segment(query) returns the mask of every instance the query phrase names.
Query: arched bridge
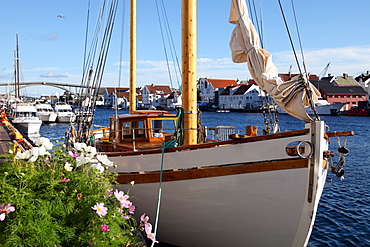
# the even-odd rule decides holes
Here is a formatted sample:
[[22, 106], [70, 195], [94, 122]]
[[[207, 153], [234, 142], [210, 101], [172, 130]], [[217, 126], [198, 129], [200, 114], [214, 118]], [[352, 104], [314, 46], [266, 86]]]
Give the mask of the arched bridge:
[[[42, 85], [54, 87], [58, 88], [70, 93], [71, 94], [77, 94], [67, 88], [73, 87], [76, 88], [93, 88], [91, 87], [74, 84], [69, 83], [53, 82], [49, 82], [41, 81], [39, 82], [20, 82], [20, 89], [32, 86], [38, 86]], [[14, 86], [17, 84], [15, 83], [0, 83], [0, 86]], [[15, 92], [15, 89], [11, 91], [8, 93], [12, 93]]]

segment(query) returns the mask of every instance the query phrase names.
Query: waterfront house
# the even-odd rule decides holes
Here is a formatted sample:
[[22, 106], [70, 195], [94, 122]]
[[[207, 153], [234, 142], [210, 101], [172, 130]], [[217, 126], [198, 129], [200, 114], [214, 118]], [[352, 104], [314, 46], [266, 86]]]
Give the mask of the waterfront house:
[[178, 108], [178, 107], [182, 107], [182, 99], [181, 94], [179, 90], [173, 90], [173, 92], [167, 97], [166, 102], [166, 109], [172, 110]]
[[343, 73], [343, 76], [333, 76], [329, 74], [327, 77], [322, 77], [321, 80], [310, 80], [316, 87], [320, 91], [322, 98], [330, 103], [338, 103], [336, 102], [344, 103], [348, 103], [341, 109], [347, 112], [351, 107], [358, 106], [360, 102], [367, 100], [367, 93], [353, 77]]
[[107, 107], [118, 107], [127, 108], [128, 104], [129, 92], [129, 88], [112, 88], [106, 87], [104, 91], [104, 106]]
[[221, 93], [226, 87], [238, 85], [240, 80], [213, 79], [205, 78], [200, 78], [197, 83], [198, 95], [198, 103], [201, 108], [212, 108], [212, 106], [218, 106], [219, 104], [219, 96]]
[[369, 85], [370, 81], [370, 75], [368, 70], [366, 73], [362, 73], [362, 74], [356, 77], [355, 78], [355, 79], [360, 85], [367, 93], [367, 101], [370, 101], [369, 95], [370, 93], [370, 89]]
[[167, 108], [167, 99], [171, 94], [173, 92], [171, 88], [169, 86], [165, 86], [150, 84], [152, 85], [145, 85], [142, 90], [142, 103], [144, 108], [148, 109], [153, 106], [157, 108], [158, 109], [163, 109]]
[[245, 110], [256, 111], [260, 110], [263, 103], [264, 94], [257, 85], [251, 84], [247, 85], [243, 84], [233, 86], [229, 86], [224, 89], [219, 96], [219, 109], [238, 110]]

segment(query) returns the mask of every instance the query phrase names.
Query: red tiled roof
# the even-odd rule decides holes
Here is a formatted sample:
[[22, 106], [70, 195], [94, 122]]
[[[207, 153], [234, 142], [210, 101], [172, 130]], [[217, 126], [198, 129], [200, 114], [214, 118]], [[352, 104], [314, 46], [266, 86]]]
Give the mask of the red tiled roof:
[[212, 84], [213, 88], [224, 88], [228, 86], [237, 85], [238, 83], [234, 80], [215, 79], [206, 79], [208, 83]]
[[124, 92], [129, 91], [129, 88], [109, 88], [107, 87], [106, 89], [108, 93], [109, 94], [113, 94], [111, 93], [118, 92], [116, 93], [120, 92]]
[[[166, 95], [172, 93], [172, 91], [170, 87], [168, 86], [161, 86], [149, 85], [144, 86], [146, 87], [150, 94], [162, 94]], [[164, 92], [162, 93], [157, 93], [159, 92]]]

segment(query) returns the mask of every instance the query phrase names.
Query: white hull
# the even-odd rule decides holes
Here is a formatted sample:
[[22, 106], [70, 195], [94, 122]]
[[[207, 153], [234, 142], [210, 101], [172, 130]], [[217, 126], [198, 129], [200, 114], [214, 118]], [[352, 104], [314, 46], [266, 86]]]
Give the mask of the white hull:
[[[307, 245], [314, 221], [318, 204], [324, 185], [327, 172], [324, 162], [323, 151], [327, 149], [327, 143], [324, 137], [324, 122], [319, 122], [305, 126], [312, 127], [311, 132], [303, 135], [229, 145], [225, 145], [217, 147], [175, 152], [169, 152], [164, 154], [163, 170], [175, 173], [168, 176], [164, 175], [158, 226], [157, 240], [181, 246], [303, 246]], [[128, 178], [134, 177], [139, 178], [138, 172], [145, 173], [151, 176], [152, 172], [157, 172], [158, 180], [161, 163], [161, 153], [136, 156], [114, 157], [109, 157], [118, 167], [115, 172], [133, 172], [134, 174], [120, 176]], [[137, 206], [136, 217], [144, 213], [151, 217], [151, 223], [154, 224], [158, 197], [159, 183], [138, 181], [130, 190], [131, 195], [139, 199], [131, 198], [132, 202]], [[291, 163], [292, 157], [287, 155], [285, 149], [291, 142], [309, 141], [314, 148], [313, 154], [310, 159], [299, 158], [295, 157], [293, 162], [299, 163], [306, 162], [306, 166], [283, 167], [284, 159]], [[127, 185], [121, 183], [120, 187], [124, 190], [128, 189]], [[230, 169], [228, 174], [223, 173], [221, 169]], [[234, 172], [237, 167], [241, 168], [242, 172]], [[310, 153], [310, 147], [306, 145], [306, 150]], [[182, 177], [186, 173], [190, 178]]]
[[39, 118], [44, 122], [47, 123], [52, 123], [56, 121], [57, 115], [54, 111], [50, 104], [35, 104]]
[[58, 104], [58, 102], [55, 106], [55, 111], [57, 114], [57, 122], [70, 123], [74, 122], [76, 117], [75, 113], [73, 113], [72, 108], [70, 105], [66, 104]]
[[[318, 115], [337, 115], [346, 103], [335, 103], [331, 104], [326, 102], [326, 104], [316, 104], [315, 107], [316, 111]], [[312, 110], [310, 107], [306, 107], [305, 110], [306, 110], [308, 114], [313, 114]], [[280, 108], [278, 106], [277, 111], [277, 112], [283, 114], [288, 114]]]
[[25, 135], [32, 135], [39, 134], [40, 128], [42, 124], [42, 120], [38, 117], [36, 108], [34, 105], [25, 103], [20, 103], [15, 105], [14, 106], [11, 119], [12, 124], [21, 132]]
[[22, 118], [24, 119], [18, 118], [16, 118], [12, 120], [12, 122], [15, 128], [16, 128], [22, 133], [26, 135], [34, 135], [39, 133], [42, 122], [40, 119], [32, 119]]
[[70, 123], [75, 121], [75, 114], [73, 112], [67, 113], [57, 113], [57, 122]]
[[[322, 105], [316, 105], [316, 110], [318, 115], [336, 115], [346, 103], [332, 103], [334, 104]], [[312, 114], [312, 112], [311, 108], [307, 108], [306, 111], [310, 114]]]
[[44, 122], [48, 123], [52, 123], [56, 121], [57, 115], [56, 113], [38, 113], [39, 118]]

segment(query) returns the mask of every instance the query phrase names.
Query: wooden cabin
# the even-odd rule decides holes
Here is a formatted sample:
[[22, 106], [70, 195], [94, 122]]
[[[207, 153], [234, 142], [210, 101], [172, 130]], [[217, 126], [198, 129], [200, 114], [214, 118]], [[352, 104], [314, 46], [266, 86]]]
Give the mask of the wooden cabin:
[[174, 135], [177, 117], [175, 114], [170, 114], [165, 111], [137, 111], [133, 114], [112, 115], [110, 118], [110, 128], [109, 137], [105, 138], [100, 138], [97, 147], [100, 152], [120, 152], [142, 150], [161, 148], [163, 141], [167, 141], [173, 139]]

